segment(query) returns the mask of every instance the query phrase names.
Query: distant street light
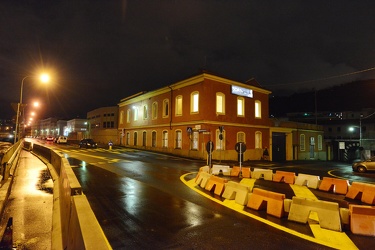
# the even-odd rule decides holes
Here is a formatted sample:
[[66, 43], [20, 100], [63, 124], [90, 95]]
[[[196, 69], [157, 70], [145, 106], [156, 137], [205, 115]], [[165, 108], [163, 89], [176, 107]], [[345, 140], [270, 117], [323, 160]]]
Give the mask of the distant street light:
[[[22, 106], [22, 105], [23, 87], [25, 79], [28, 78], [35, 78], [35, 76], [26, 76], [22, 79], [21, 83], [20, 94], [20, 100], [18, 104], [17, 105], [17, 110], [16, 125], [14, 139], [14, 143], [15, 143], [20, 139], [19, 130], [19, 122], [20, 110], [20, 106]], [[41, 74], [43, 75], [40, 75], [40, 81], [44, 83], [48, 83], [50, 79], [49, 75], [45, 74]]]

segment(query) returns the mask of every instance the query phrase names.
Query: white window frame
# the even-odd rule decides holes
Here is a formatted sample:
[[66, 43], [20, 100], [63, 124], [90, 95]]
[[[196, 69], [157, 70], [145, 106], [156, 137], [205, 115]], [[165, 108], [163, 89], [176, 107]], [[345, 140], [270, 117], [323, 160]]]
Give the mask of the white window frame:
[[134, 118], [133, 116], [134, 121], [137, 121], [138, 119], [138, 107], [133, 107], [134, 113]]
[[175, 116], [182, 116], [183, 110], [183, 99], [182, 95], [178, 95], [177, 97], [176, 95], [175, 102], [176, 100], [175, 107]]
[[153, 120], [157, 119], [158, 113], [158, 104], [157, 102], [153, 102], [152, 107], [152, 118]]
[[191, 93], [191, 97], [190, 100], [191, 98], [190, 104], [191, 104], [190, 108], [190, 112], [193, 114], [195, 114], [199, 113], [199, 92], [197, 91], [195, 91]]
[[[224, 94], [221, 92], [217, 92], [216, 95], [216, 114], [220, 115], [224, 115], [225, 113], [225, 94]], [[221, 97], [221, 101], [219, 100]]]
[[147, 105], [143, 105], [143, 118], [144, 120], [148, 119], [148, 106]]
[[162, 117], [164, 118], [169, 117], [169, 112], [170, 114], [169, 109], [169, 99], [164, 99], [163, 102], [163, 108]]
[[262, 116], [262, 114], [261, 101], [257, 100], [255, 102], [255, 118], [261, 118]]
[[168, 132], [167, 130], [163, 130], [162, 135], [162, 147], [164, 148], [168, 148]]
[[176, 130], [175, 133], [175, 148], [177, 149], [181, 149], [182, 147], [182, 131], [180, 130]]
[[237, 97], [237, 106], [236, 104], [237, 110], [237, 116], [240, 117], [244, 117], [245, 115], [245, 98], [243, 97]]
[[[242, 142], [246, 144], [246, 136], [245, 132], [241, 131], [237, 132], [237, 137], [236, 135], [237, 140], [235, 141], [239, 142]], [[243, 137], [243, 139], [240, 138]]]
[[127, 118], [126, 116], [127, 123], [130, 123], [131, 117], [131, 109], [128, 109], [127, 112]]
[[262, 132], [260, 131], [256, 131], [255, 134], [255, 148], [262, 148]]

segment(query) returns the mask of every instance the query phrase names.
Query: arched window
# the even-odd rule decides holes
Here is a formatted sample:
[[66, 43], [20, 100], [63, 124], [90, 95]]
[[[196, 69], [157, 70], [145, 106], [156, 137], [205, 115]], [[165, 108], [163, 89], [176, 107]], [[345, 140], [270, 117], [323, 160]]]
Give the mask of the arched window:
[[157, 139], [157, 135], [156, 131], [152, 131], [152, 147], [156, 147], [157, 143], [156, 145]]
[[163, 114], [162, 112], [163, 117], [168, 117], [169, 115], [169, 101], [168, 99], [164, 99], [163, 102]]
[[157, 102], [153, 102], [152, 107], [152, 119], [157, 119], [158, 111], [158, 104]]
[[262, 132], [258, 131], [256, 131], [255, 134], [255, 148], [262, 148]]
[[143, 107], [143, 117], [144, 121], [146, 119], [148, 119], [148, 107], [149, 106], [145, 105]]
[[145, 131], [143, 131], [142, 138], [142, 146], [146, 147], [144, 146], [146, 146], [147, 138], [147, 132]]
[[175, 148], [177, 149], [181, 149], [182, 147], [182, 131], [180, 130], [176, 130], [175, 141], [176, 139], [175, 144]]
[[237, 142], [242, 142], [246, 144], [246, 136], [244, 132], [238, 132], [237, 135]]
[[168, 146], [168, 131], [163, 131], [162, 136], [162, 147], [167, 148]]
[[126, 120], [127, 118], [127, 123], [131, 123], [130, 122], [131, 117], [130, 119], [131, 116], [131, 109], [128, 109], [127, 111], [127, 115]]
[[191, 103], [190, 107], [191, 113], [198, 113], [199, 111], [199, 92], [195, 91], [196, 92], [191, 93], [191, 100], [190, 104]]
[[134, 132], [134, 139], [133, 137], [134, 141], [133, 145], [136, 146], [137, 146], [138, 136], [137, 138], [138, 133], [136, 132]]

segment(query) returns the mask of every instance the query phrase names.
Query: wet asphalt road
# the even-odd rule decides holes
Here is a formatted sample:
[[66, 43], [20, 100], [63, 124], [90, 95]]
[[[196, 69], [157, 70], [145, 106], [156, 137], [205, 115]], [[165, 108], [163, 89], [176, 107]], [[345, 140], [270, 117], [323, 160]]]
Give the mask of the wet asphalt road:
[[[123, 152], [116, 152], [77, 150], [64, 150], [99, 222], [111, 245], [115, 249], [255, 249], [328, 249], [327, 247], [305, 240], [272, 227], [222, 206], [202, 196], [190, 189], [180, 180], [181, 176], [187, 173], [196, 172], [206, 162], [189, 160], [140, 151], [130, 150]], [[297, 173], [314, 174], [323, 176], [326, 171], [321, 169], [336, 169], [336, 173], [349, 176], [354, 180], [366, 178], [368, 182], [374, 182], [374, 177], [369, 173], [367, 177], [353, 175], [347, 164], [336, 164], [332, 166], [317, 166], [313, 164], [289, 165], [277, 166], [272, 163], [267, 163], [270, 168], [289, 171], [292, 167]], [[353, 236], [359, 242], [365, 242], [356, 245], [361, 249], [366, 249], [369, 243], [375, 244], [374, 240], [357, 236]], [[307, 226], [296, 223], [289, 223], [297, 230], [307, 234], [311, 234]], [[194, 178], [197, 174], [191, 174], [186, 178]]]

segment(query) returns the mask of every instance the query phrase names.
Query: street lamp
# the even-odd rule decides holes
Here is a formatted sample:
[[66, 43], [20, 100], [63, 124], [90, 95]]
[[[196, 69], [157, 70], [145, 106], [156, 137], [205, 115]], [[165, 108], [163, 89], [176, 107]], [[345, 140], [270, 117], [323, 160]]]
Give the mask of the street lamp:
[[[26, 78], [36, 78], [33, 76], [26, 76], [22, 79], [21, 83], [20, 94], [20, 100], [18, 104], [17, 105], [17, 109], [16, 126], [15, 130], [14, 143], [16, 143], [18, 139], [19, 141], [19, 121], [20, 111], [20, 107], [22, 104], [23, 88], [24, 82]], [[44, 74], [40, 75], [40, 81], [44, 83], [47, 83], [50, 79], [49, 75], [47, 74]]]

